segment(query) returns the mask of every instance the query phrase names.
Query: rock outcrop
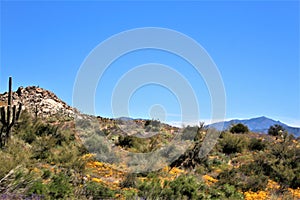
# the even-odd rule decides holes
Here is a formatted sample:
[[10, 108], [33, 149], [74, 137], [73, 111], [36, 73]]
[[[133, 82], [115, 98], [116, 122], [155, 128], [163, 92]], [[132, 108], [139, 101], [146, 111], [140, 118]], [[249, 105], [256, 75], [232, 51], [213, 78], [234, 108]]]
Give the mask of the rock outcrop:
[[[39, 87], [33, 86], [29, 86], [25, 88], [19, 87], [16, 92], [12, 92], [13, 104], [22, 103], [22, 107], [34, 116], [43, 118], [56, 117], [65, 117], [74, 118], [79, 112], [75, 109], [68, 105], [63, 101], [57, 97], [54, 93]], [[7, 92], [0, 95], [0, 102], [7, 102], [8, 96]]]

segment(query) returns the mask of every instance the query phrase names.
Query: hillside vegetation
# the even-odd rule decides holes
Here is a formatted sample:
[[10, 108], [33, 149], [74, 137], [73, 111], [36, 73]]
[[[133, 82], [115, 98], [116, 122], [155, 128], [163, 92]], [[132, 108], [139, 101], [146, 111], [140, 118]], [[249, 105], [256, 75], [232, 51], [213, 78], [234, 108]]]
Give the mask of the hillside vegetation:
[[[161, 170], [145, 173], [127, 173], [125, 165], [116, 166], [116, 165], [98, 161], [94, 154], [89, 153], [78, 136], [74, 128], [74, 123], [71, 119], [57, 121], [35, 118], [23, 110], [19, 121], [12, 129], [11, 137], [5, 147], [0, 150], [0, 199], [137, 199], [272, 199], [300, 199], [300, 145], [299, 140], [287, 134], [279, 136], [261, 135], [249, 132], [241, 133], [222, 132], [218, 141], [211, 152], [205, 157], [200, 159], [196, 156], [207, 132], [203, 127], [185, 127], [186, 130], [197, 129], [196, 137], [188, 150], [169, 166], [165, 166]], [[149, 152], [159, 148], [171, 140], [176, 129], [151, 120], [141, 121], [142, 128], [150, 130], [158, 127], [161, 134], [151, 138], [140, 138], [117, 131], [117, 122], [110, 119], [99, 118], [99, 130], [105, 134], [108, 140], [113, 141], [115, 145], [127, 151], [138, 152]]]

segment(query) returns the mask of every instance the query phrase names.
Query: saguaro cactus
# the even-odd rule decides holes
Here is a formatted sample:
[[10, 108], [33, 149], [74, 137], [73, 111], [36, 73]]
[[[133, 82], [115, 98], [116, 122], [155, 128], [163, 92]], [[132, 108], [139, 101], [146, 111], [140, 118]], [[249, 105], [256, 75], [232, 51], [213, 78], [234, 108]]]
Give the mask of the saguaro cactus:
[[16, 105], [13, 105], [12, 90], [12, 77], [9, 77], [8, 94], [8, 99], [7, 106], [4, 106], [0, 107], [0, 121], [2, 125], [0, 135], [0, 148], [2, 148], [6, 144], [8, 139], [10, 136], [10, 132], [12, 127], [19, 118], [21, 112], [22, 106], [22, 105], [20, 102], [18, 105], [18, 109]]

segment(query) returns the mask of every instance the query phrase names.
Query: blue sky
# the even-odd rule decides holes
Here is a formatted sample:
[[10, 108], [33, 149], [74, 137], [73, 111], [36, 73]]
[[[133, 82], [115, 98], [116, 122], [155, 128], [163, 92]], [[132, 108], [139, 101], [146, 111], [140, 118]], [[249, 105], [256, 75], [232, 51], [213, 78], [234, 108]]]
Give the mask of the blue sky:
[[[224, 83], [226, 94], [226, 118], [249, 118], [263, 115], [293, 125], [300, 126], [300, 95], [299, 28], [300, 10], [299, 1], [169, 1], [162, 2], [111, 1], [66, 1], [62, 2], [56, 1], [39, 2], [35, 1], [1, 1], [1, 23], [0, 92], [4, 92], [7, 87], [7, 76], [14, 76], [14, 90], [19, 86], [37, 85], [41, 87], [52, 91], [69, 104], [72, 104], [72, 96], [74, 83], [79, 69], [84, 60], [97, 45], [113, 35], [130, 29], [146, 27], [159, 27], [171, 29], [182, 33], [192, 38], [205, 48], [217, 66]], [[211, 99], [203, 77], [196, 73], [192, 66], [179, 57], [169, 53], [152, 49], [134, 52], [121, 57], [110, 66], [99, 82], [95, 97], [96, 101], [96, 114], [108, 117], [112, 116], [111, 105], [113, 89], [124, 74], [138, 65], [149, 63], [160, 63], [170, 66], [189, 81], [196, 94], [200, 109], [200, 119], [207, 121], [211, 116]], [[135, 91], [128, 101], [130, 116], [135, 117], [159, 117], [156, 112], [161, 114], [164, 109], [168, 116], [160, 116], [170, 122], [179, 121], [180, 111], [180, 100], [167, 88], [153, 84], [142, 87]]]

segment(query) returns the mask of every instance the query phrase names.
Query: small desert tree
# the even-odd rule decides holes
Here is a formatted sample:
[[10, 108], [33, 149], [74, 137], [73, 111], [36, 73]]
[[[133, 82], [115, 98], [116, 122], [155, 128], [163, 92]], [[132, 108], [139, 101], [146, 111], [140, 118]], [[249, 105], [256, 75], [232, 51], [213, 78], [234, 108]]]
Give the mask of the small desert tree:
[[285, 130], [281, 125], [277, 124], [274, 125], [269, 127], [268, 132], [269, 135], [276, 136], [281, 136], [285, 131]]
[[230, 128], [230, 132], [233, 133], [244, 133], [249, 132], [249, 130], [247, 126], [241, 123], [237, 123], [239, 124], [234, 125]]

